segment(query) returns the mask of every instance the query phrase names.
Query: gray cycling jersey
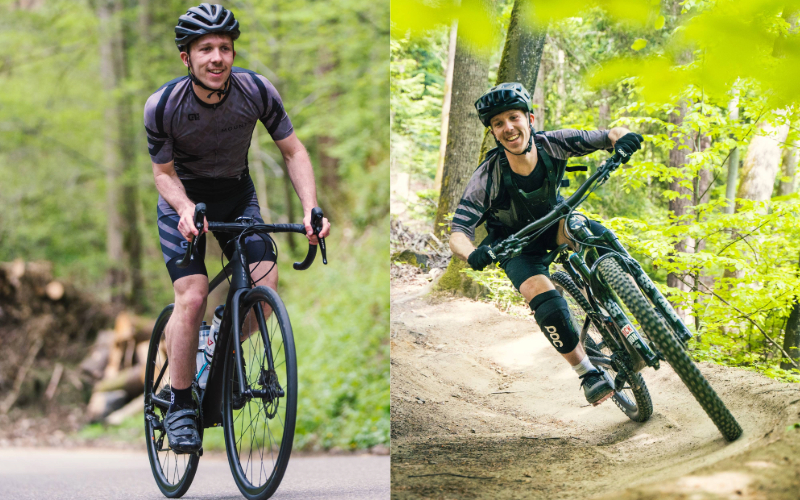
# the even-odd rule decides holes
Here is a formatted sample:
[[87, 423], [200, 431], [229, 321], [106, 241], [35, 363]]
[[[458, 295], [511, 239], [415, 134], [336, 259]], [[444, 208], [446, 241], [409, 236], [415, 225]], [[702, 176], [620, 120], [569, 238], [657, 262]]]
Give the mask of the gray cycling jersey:
[[188, 76], [175, 79], [164, 85], [147, 100], [144, 112], [144, 119], [152, 162], [162, 165], [174, 160], [175, 169], [180, 179], [212, 178], [238, 178], [248, 167], [247, 155], [255, 125], [259, 119], [275, 141], [287, 138], [294, 131], [291, 122], [284, 109], [280, 96], [272, 84], [263, 76], [251, 71], [233, 67], [230, 79], [231, 90], [218, 104], [209, 104], [200, 100], [195, 94]]
[[[488, 225], [500, 226], [500, 222], [493, 214], [503, 202], [508, 202], [510, 198], [506, 195], [501, 176], [501, 168], [497, 168], [498, 154], [491, 154], [476, 170], [471, 177], [454, 215], [451, 225], [451, 231], [464, 233], [474, 242], [476, 228], [484, 219]], [[534, 140], [549, 155], [559, 172], [557, 180], [560, 184], [567, 158], [589, 154], [598, 150], [610, 150], [612, 146], [607, 130], [586, 131], [569, 129], [535, 133]], [[545, 168], [540, 156], [536, 168]], [[501, 155], [505, 152], [494, 150]]]

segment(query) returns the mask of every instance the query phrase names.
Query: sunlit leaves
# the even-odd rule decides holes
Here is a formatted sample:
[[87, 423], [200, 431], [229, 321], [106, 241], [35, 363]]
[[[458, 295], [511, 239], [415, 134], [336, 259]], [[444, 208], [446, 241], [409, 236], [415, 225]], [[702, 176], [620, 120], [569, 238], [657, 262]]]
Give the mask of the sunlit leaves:
[[646, 47], [647, 45], [647, 41], [643, 39], [639, 38], [639, 39], [635, 40], [631, 47], [634, 51], [638, 51]]

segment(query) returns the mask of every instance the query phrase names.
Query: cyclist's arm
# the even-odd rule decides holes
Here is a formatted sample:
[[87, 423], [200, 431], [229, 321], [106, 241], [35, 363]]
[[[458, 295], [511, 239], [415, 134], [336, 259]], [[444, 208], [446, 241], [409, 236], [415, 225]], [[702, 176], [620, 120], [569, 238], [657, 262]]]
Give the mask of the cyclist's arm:
[[459, 232], [453, 232], [450, 237], [449, 244], [451, 250], [454, 255], [466, 261], [468, 257], [475, 249], [475, 247], [466, 234]]
[[[156, 187], [159, 193], [175, 210], [180, 216], [180, 220], [178, 228], [182, 235], [189, 241], [192, 235], [199, 235], [198, 231], [194, 226], [194, 213], [195, 205], [187, 196], [183, 185], [174, 169], [174, 161], [170, 161], [169, 163], [163, 164], [152, 163]], [[208, 231], [208, 224], [206, 219], [205, 222], [204, 232]]]
[[[304, 213], [304, 223], [306, 227], [307, 236], [312, 244], [316, 244], [317, 240], [310, 225], [311, 211], [317, 205], [316, 188], [313, 170], [310, 159], [306, 150], [293, 131], [288, 137], [275, 141], [284, 159], [290, 179], [303, 207]], [[324, 237], [328, 236], [330, 226], [327, 218], [323, 218], [323, 226], [320, 236]]]

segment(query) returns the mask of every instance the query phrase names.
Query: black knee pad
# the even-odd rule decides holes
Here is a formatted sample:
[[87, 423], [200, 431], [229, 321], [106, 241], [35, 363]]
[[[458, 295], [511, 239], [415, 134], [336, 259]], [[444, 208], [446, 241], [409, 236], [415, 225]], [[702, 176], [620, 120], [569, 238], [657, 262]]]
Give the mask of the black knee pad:
[[573, 351], [579, 343], [579, 336], [572, 322], [571, 316], [567, 302], [557, 291], [551, 290], [538, 295], [531, 300], [530, 305], [535, 314], [535, 320], [544, 334], [559, 353], [565, 354]]

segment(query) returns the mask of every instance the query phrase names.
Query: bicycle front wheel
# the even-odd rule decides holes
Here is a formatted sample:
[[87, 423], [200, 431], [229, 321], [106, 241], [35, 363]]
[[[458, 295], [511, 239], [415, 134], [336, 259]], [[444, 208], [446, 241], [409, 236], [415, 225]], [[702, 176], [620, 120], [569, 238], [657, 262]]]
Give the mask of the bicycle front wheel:
[[[649, 392], [641, 375], [629, 369], [628, 373], [624, 380], [622, 389], [614, 393], [612, 399], [621, 411], [632, 420], [638, 422], [645, 422], [652, 416], [653, 406]], [[567, 273], [559, 271], [552, 274], [552, 281], [563, 289], [577, 330], [580, 331], [583, 327], [588, 312], [593, 311], [590, 303]], [[591, 357], [591, 350], [599, 351], [606, 358], [610, 358], [612, 351], [605, 344], [602, 336], [594, 324], [590, 324], [584, 342], [587, 351]], [[618, 373], [610, 363], [602, 363], [601, 366], [610, 374], [612, 379], [616, 380]], [[633, 385], [627, 376], [634, 377]]]
[[742, 429], [725, 405], [671, 332], [664, 320], [646, 299], [630, 277], [612, 257], [600, 262], [599, 267], [601, 275], [635, 317], [651, 340], [653, 340], [668, 362], [728, 442], [736, 439], [742, 434]]
[[[286, 309], [277, 293], [272, 289], [260, 286], [252, 289], [243, 296], [240, 306], [243, 344], [238, 348], [232, 346], [228, 349], [225, 360], [223, 394], [223, 422], [227, 455], [234, 479], [242, 494], [250, 500], [262, 500], [270, 497], [278, 488], [287, 467], [292, 448], [296, 420], [297, 386], [296, 356], [291, 325]], [[244, 374], [245, 393], [241, 393], [235, 357], [240, 355]]]
[[199, 454], [179, 454], [170, 449], [163, 423], [170, 403], [171, 389], [166, 344], [165, 328], [173, 310], [173, 305], [169, 305], [161, 313], [157, 319], [151, 338], [145, 372], [144, 392], [145, 406], [145, 435], [148, 455], [153, 475], [160, 490], [167, 498], [178, 498], [185, 494], [188, 490], [197, 471]]

